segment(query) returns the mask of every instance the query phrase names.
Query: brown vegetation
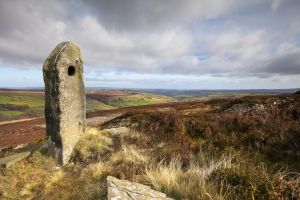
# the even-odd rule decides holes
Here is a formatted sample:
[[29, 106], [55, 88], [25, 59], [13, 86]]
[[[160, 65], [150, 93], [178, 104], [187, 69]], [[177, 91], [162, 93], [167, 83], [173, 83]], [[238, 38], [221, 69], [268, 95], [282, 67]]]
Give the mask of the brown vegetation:
[[[157, 190], [164, 192], [169, 196], [178, 199], [280, 199], [284, 200], [293, 199], [300, 199], [300, 183], [299, 148], [300, 144], [299, 107], [300, 100], [298, 95], [285, 96], [248, 97], [237, 100], [214, 100], [204, 103], [175, 104], [172, 108], [155, 110], [147, 109], [134, 110], [110, 121], [98, 128], [103, 129], [89, 128], [85, 137], [80, 140], [73, 155], [73, 162], [62, 168], [56, 170], [52, 160], [44, 155], [44, 150], [35, 153], [23, 163], [11, 169], [2, 171], [0, 177], [0, 197], [6, 198], [49, 199], [103, 199], [106, 195], [106, 184], [105, 179], [107, 175], [138, 182], [148, 185]], [[118, 129], [126, 125], [129, 129]], [[45, 163], [48, 167], [44, 168]]]

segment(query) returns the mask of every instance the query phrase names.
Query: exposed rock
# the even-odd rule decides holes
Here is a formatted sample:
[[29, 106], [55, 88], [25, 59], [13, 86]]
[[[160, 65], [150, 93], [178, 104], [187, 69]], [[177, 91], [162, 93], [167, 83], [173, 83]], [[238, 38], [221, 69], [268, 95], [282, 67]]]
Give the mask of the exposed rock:
[[32, 153], [30, 151], [19, 153], [6, 157], [0, 159], [0, 166], [3, 168], [7, 168], [19, 161], [29, 156]]
[[62, 42], [55, 48], [45, 61], [43, 68], [45, 87], [45, 106], [46, 128], [49, 144], [49, 152], [54, 155], [59, 163], [63, 165], [68, 162], [73, 149], [80, 137], [85, 132], [86, 118], [86, 111], [85, 92], [83, 80], [83, 63], [79, 47], [70, 42]]
[[169, 198], [163, 193], [152, 190], [149, 186], [146, 186], [138, 183], [134, 183], [126, 180], [120, 180], [114, 177], [109, 176], [107, 177], [108, 195], [108, 200], [119, 200], [117, 199], [124, 200], [151, 200], [155, 199], [168, 200], [166, 199], [171, 200], [171, 198]]
[[231, 113], [246, 113], [256, 111], [263, 111], [265, 108], [266, 107], [262, 104], [255, 104], [241, 103], [237, 103], [239, 104], [234, 104], [234, 105], [224, 110], [224, 112]]
[[126, 127], [115, 127], [117, 128], [113, 128], [103, 129], [103, 130], [114, 134], [118, 133], [119, 134], [130, 132], [130, 129]]
[[111, 115], [103, 116], [99, 117], [95, 117], [87, 119], [87, 123], [89, 127], [96, 127], [115, 118], [120, 116], [120, 114], [113, 114]]
[[286, 102], [287, 101], [278, 99], [279, 100], [275, 100], [273, 103], [273, 106], [280, 106], [285, 104]]
[[14, 150], [17, 150], [22, 149], [30, 145], [28, 144], [30, 143], [23, 143], [25, 144], [20, 144], [15, 147]]

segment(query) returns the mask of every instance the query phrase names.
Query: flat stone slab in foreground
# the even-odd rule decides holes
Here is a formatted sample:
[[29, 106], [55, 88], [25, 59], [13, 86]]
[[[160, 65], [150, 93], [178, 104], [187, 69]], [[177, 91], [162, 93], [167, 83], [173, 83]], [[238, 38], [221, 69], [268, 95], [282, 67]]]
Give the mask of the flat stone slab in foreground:
[[167, 197], [166, 194], [152, 190], [149, 186], [146, 186], [138, 183], [134, 183], [126, 180], [120, 180], [114, 177], [109, 176], [107, 177], [108, 195], [108, 200], [155, 200], [159, 199], [164, 200], [171, 200], [173, 199]]
[[5, 157], [0, 159], [0, 166], [3, 168], [7, 168], [14, 164], [15, 163], [29, 156], [31, 152], [28, 151], [28, 152], [17, 153], [17, 154], [11, 156]]

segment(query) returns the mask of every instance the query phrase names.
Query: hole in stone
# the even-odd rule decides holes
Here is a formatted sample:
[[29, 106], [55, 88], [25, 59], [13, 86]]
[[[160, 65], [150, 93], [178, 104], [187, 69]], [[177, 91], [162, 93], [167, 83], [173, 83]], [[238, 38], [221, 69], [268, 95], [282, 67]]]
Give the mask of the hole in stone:
[[69, 76], [73, 76], [74, 75], [76, 71], [74, 66], [69, 66], [68, 70], [68, 74]]

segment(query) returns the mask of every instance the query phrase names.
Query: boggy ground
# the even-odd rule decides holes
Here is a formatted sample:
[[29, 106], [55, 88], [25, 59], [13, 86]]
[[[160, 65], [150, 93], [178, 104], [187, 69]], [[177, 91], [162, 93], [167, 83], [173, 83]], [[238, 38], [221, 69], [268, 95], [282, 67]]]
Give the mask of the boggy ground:
[[154, 110], [132, 110], [104, 124], [88, 128], [86, 136], [80, 140], [74, 152], [71, 163], [64, 167], [57, 169], [53, 160], [47, 156], [47, 149], [42, 149], [36, 151], [26, 160], [10, 169], [2, 170], [0, 177], [0, 197], [4, 199], [106, 199], [106, 176], [111, 175], [120, 178], [143, 183], [176, 199], [300, 199], [299, 155], [300, 149], [299, 111], [300, 95], [295, 95], [282, 96], [250, 97], [235, 100], [215, 100], [203, 103], [185, 104]]

